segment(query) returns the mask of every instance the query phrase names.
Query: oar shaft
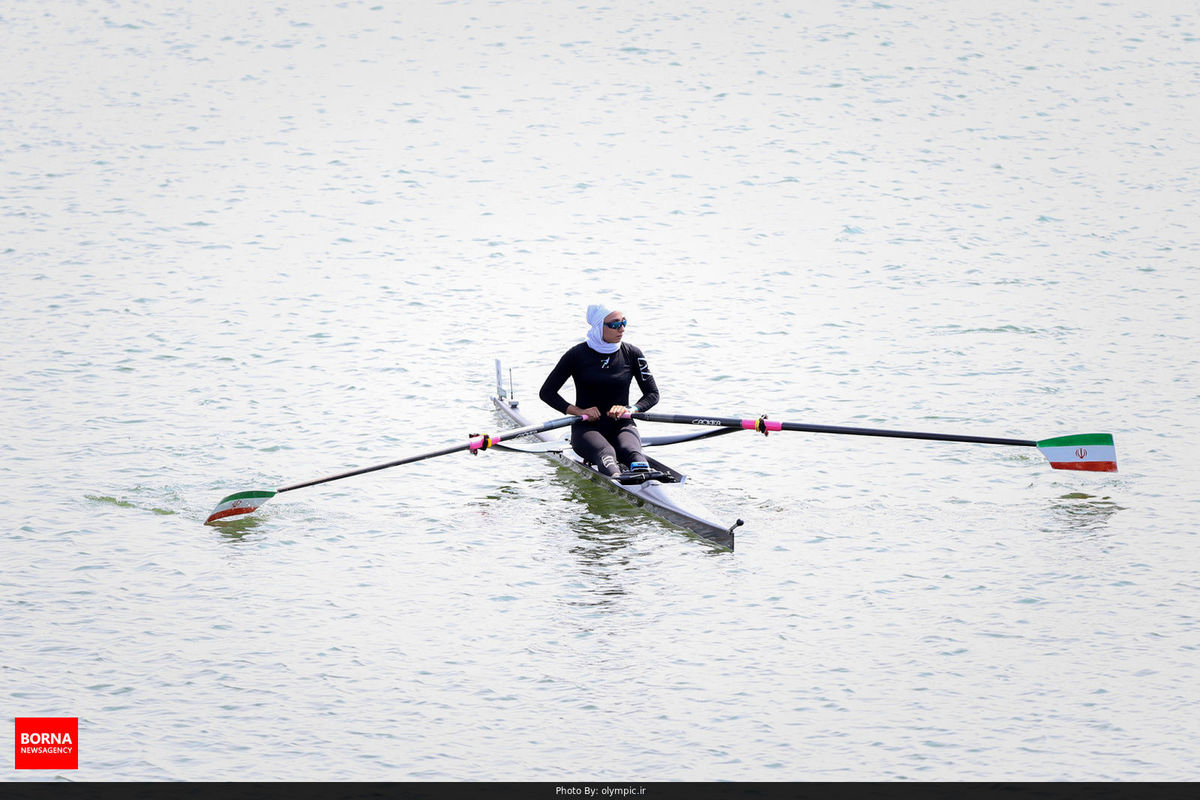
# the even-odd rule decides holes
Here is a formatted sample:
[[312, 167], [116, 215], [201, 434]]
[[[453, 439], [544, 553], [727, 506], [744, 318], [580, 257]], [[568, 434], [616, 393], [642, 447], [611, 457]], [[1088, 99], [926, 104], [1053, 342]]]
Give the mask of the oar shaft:
[[469, 443], [451, 446], [435, 451], [408, 457], [380, 464], [352, 470], [316, 479], [306, 481], [278, 489], [277, 493], [285, 492], [308, 487], [398, 466], [405, 464], [449, 454], [458, 451], [468, 449]]
[[[1032, 440], [879, 429], [822, 425], [762, 420], [761, 425], [767, 431], [792, 431], [816, 433], [844, 434], [866, 436], [959, 442], [1036, 447], [1038, 442]], [[760, 430], [760, 419], [751, 419], [659, 414], [641, 412], [635, 412], [630, 415], [634, 419], [653, 422], [701, 425], [752, 430]]]
[[567, 426], [583, 419], [583, 416], [568, 416], [543, 423], [505, 431], [503, 435], [474, 437], [464, 443], [452, 445], [433, 451], [414, 455], [380, 464], [356, 469], [321, 478], [302, 482], [278, 489], [276, 493], [281, 493], [325, 483], [445, 455], [459, 451], [484, 449], [503, 440], [509, 440], [524, 435], [532, 434]]

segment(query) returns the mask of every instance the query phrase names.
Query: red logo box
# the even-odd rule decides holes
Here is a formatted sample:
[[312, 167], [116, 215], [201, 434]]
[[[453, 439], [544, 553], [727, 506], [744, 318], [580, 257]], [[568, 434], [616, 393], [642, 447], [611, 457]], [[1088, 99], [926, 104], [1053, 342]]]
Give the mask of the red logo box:
[[15, 769], [78, 769], [78, 717], [65, 718], [15, 718]]

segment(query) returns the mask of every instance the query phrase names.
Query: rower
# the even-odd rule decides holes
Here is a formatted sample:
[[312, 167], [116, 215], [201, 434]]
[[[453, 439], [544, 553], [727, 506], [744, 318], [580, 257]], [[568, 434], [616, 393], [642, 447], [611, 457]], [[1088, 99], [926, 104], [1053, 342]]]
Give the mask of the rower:
[[[648, 478], [649, 464], [642, 451], [641, 437], [633, 420], [620, 418], [627, 412], [645, 412], [659, 401], [659, 391], [641, 349], [622, 340], [628, 320], [621, 311], [595, 304], [588, 306], [586, 316], [589, 327], [585, 340], [566, 351], [546, 379], [539, 394], [543, 402], [562, 413], [585, 416], [587, 420], [571, 425], [571, 446], [579, 456], [609, 477], [620, 478], [623, 473], [638, 473], [642, 481]], [[569, 377], [574, 381], [577, 401], [573, 405], [561, 396], [560, 390]], [[642, 395], [636, 403], [629, 405], [630, 384], [636, 380]]]

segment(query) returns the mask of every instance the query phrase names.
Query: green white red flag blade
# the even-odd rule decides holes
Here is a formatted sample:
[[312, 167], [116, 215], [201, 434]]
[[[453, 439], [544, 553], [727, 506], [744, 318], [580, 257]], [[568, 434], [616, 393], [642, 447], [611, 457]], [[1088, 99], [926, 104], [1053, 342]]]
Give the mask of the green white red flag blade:
[[205, 524], [238, 516], [252, 513], [267, 501], [276, 495], [276, 491], [262, 490], [239, 492], [228, 496], [220, 501], [206, 520]]
[[1112, 472], [1117, 472], [1115, 447], [1112, 435], [1105, 433], [1095, 433], [1064, 436], [1038, 441], [1036, 445], [1054, 469]]

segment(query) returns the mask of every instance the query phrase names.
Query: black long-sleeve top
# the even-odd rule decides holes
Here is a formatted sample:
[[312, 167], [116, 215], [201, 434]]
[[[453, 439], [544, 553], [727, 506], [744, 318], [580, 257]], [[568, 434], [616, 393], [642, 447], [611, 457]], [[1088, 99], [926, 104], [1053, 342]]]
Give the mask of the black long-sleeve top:
[[659, 401], [659, 391], [640, 348], [624, 342], [613, 354], [603, 354], [594, 350], [585, 342], [580, 342], [565, 353], [546, 379], [539, 393], [541, 400], [564, 415], [569, 404], [559, 392], [568, 377], [573, 379], [576, 390], [576, 406], [583, 409], [595, 406], [603, 416], [615, 405], [629, 406], [630, 381], [636, 379], [643, 396], [635, 404], [637, 411], [647, 411]]

